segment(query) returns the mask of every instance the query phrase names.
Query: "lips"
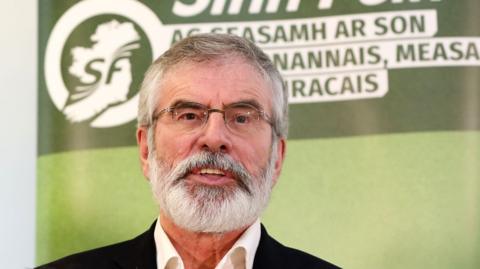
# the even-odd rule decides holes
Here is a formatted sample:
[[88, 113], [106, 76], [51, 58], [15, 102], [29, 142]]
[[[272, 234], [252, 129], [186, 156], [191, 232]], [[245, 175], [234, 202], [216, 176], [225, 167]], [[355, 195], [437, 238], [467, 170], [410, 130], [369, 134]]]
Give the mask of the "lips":
[[200, 168], [199, 174], [204, 175], [216, 175], [225, 176], [226, 173], [223, 171], [219, 169], [211, 168], [202, 168], [201, 170]]
[[234, 175], [230, 172], [225, 170], [214, 167], [203, 167], [201, 168], [195, 168], [190, 171], [185, 178], [188, 180], [198, 183], [209, 185], [221, 186], [222, 185], [235, 183], [236, 179]]

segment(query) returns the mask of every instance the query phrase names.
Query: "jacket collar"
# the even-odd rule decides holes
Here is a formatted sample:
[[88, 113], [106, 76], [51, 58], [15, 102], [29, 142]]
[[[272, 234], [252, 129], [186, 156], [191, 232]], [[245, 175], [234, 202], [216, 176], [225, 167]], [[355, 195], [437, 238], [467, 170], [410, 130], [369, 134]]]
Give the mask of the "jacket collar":
[[[156, 222], [156, 220], [146, 232], [125, 243], [125, 251], [114, 259], [119, 268], [126, 269], [157, 269], [156, 258], [156, 248], [154, 238], [154, 233]], [[261, 228], [261, 238], [255, 255], [253, 267], [254, 269], [259, 268], [276, 268], [272, 265], [279, 264], [279, 257], [276, 249], [275, 242], [268, 234], [262, 223]]]
[[154, 238], [154, 232], [156, 221], [155, 221], [146, 232], [127, 242], [125, 246], [125, 251], [114, 259], [119, 268], [126, 269], [157, 269], [156, 260], [156, 250]]
[[262, 223], [261, 228], [261, 236], [260, 240], [255, 256], [254, 260], [253, 269], [268, 268], [283, 268], [281, 262], [280, 262], [282, 258], [281, 253], [280, 254], [276, 245], [276, 241], [271, 238], [266, 231], [266, 230]]

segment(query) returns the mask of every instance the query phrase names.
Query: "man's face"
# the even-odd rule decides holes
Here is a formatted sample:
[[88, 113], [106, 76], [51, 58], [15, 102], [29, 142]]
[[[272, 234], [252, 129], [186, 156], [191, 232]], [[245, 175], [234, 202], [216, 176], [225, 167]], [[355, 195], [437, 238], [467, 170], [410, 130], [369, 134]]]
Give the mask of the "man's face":
[[[225, 125], [222, 113], [212, 113], [204, 126], [187, 131], [175, 127], [171, 115], [167, 113], [159, 118], [154, 128], [155, 155], [150, 149], [150, 157], [146, 148], [145, 131], [139, 130], [138, 135], [144, 173], [151, 181], [163, 214], [171, 218], [177, 225], [184, 226], [199, 218], [212, 218], [202, 221], [211, 225], [218, 221], [216, 228], [200, 227], [183, 227], [204, 231], [216, 231], [233, 229], [240, 225], [246, 226], [255, 220], [266, 205], [271, 188], [279, 175], [284, 155], [284, 140], [272, 141], [272, 127], [262, 119], [255, 129], [244, 134], [235, 133]], [[266, 82], [256, 69], [239, 57], [229, 57], [200, 63], [182, 63], [172, 68], [164, 75], [156, 111], [183, 102], [192, 102], [204, 105], [209, 108], [222, 109], [229, 105], [246, 102], [254, 104], [271, 116], [271, 108], [272, 92], [270, 84]], [[223, 224], [221, 219], [233, 219], [233, 225]]]

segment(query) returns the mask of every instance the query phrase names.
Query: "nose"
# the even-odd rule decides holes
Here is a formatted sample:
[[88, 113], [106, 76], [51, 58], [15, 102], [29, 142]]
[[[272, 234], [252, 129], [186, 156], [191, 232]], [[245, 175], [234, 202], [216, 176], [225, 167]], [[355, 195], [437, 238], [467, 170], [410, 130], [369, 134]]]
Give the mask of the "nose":
[[224, 118], [222, 113], [210, 113], [209, 117], [202, 130], [202, 132], [198, 140], [198, 144], [201, 150], [207, 150], [213, 152], [219, 152], [226, 153], [231, 150], [231, 137], [229, 131], [225, 125]]

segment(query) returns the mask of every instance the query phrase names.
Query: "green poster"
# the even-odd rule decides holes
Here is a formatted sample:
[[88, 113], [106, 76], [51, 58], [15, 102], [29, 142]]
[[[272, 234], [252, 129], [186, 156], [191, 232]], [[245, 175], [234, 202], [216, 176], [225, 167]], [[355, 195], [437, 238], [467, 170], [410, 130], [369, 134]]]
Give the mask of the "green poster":
[[312, 1], [290, 0], [168, 0], [92, 0], [74, 1], [46, 0], [39, 3], [39, 82], [37, 248], [37, 260], [39, 264], [76, 252], [128, 239], [145, 230], [158, 214], [148, 184], [141, 174], [135, 142], [136, 111], [139, 85], [149, 64], [174, 42], [189, 35], [202, 32], [230, 33], [246, 37], [263, 48], [284, 76], [290, 99], [290, 126], [286, 163], [269, 207], [262, 220], [272, 235], [286, 244], [306, 251], [346, 268], [480, 268], [480, 78], [480, 3], [476, 1], [430, 0], [358, 0], [346, 1], [322, 0]]

